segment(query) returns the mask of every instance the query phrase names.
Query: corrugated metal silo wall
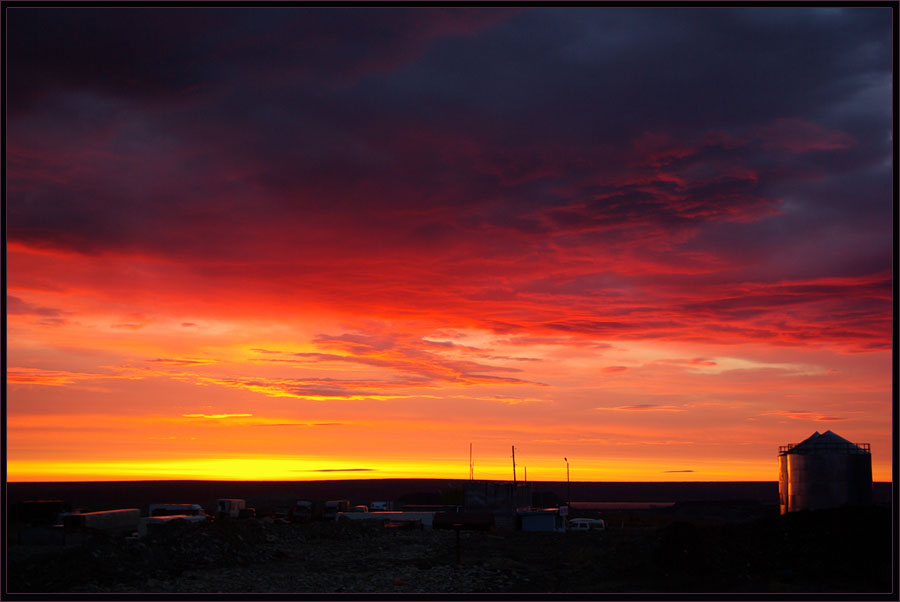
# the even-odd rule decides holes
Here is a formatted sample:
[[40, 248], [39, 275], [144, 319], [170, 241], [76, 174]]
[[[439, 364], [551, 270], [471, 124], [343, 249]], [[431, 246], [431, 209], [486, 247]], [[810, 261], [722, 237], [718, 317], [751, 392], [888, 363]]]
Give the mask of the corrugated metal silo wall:
[[788, 510], [789, 487], [788, 468], [788, 455], [783, 453], [779, 455], [779, 497], [780, 513], [785, 514]]
[[838, 507], [847, 504], [870, 504], [872, 500], [872, 475], [870, 454], [839, 453], [788, 453], [780, 456], [781, 470], [779, 485], [782, 507], [782, 512]]

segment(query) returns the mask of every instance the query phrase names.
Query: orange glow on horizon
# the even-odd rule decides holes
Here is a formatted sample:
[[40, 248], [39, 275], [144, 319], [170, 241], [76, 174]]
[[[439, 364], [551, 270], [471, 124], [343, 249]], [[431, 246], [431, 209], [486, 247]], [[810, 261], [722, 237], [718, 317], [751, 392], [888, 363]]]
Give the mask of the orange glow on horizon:
[[[356, 468], [357, 459], [321, 459], [274, 457], [216, 457], [143, 462], [113, 461], [79, 462], [50, 462], [28, 461], [8, 463], [9, 482], [77, 481], [190, 480], [285, 481], [416, 478], [467, 479], [468, 475], [458, 462], [453, 463], [436, 459], [416, 462], [401, 462], [386, 460], [371, 462], [376, 468]], [[612, 469], [605, 463], [596, 461], [570, 467], [571, 482], [684, 482], [777, 481], [777, 465], [762, 466], [747, 462], [738, 463], [723, 461], [702, 465], [694, 472], [678, 471], [660, 471], [658, 462], [666, 462], [663, 457], [654, 461], [618, 463]], [[517, 465], [518, 480], [523, 480], [526, 466], [530, 482], [565, 482], [565, 464], [544, 460]], [[484, 464], [476, 464], [475, 480], [512, 480], [512, 465], [503, 465], [495, 460]], [[891, 482], [890, 473], [883, 470], [872, 471], [874, 482]], [[327, 469], [315, 468], [324, 464], [335, 467]]]
[[[151, 479], [306, 480], [326, 478], [467, 477], [467, 459], [453, 458], [467, 442], [474, 442], [478, 478], [510, 479], [509, 445], [516, 445], [532, 480], [560, 480], [560, 457], [580, 458], [572, 479], [588, 481], [769, 481], [777, 479], [776, 448], [830, 428], [854, 441], [872, 443], [874, 479], [887, 482], [891, 477], [891, 431], [880, 416], [890, 412], [890, 390], [877, 376], [889, 370], [889, 352], [840, 355], [826, 350], [745, 346], [739, 348], [671, 342], [623, 341], [602, 342], [556, 337], [534, 337], [529, 341], [476, 329], [416, 333], [417, 325], [369, 323], [370, 333], [359, 330], [339, 336], [294, 331], [297, 338], [271, 336], [286, 327], [271, 324], [256, 343], [250, 334], [238, 335], [245, 324], [223, 322], [216, 330], [185, 338], [179, 325], [146, 332], [122, 348], [95, 341], [96, 359], [73, 361], [45, 369], [39, 359], [55, 347], [48, 337], [13, 338], [10, 347], [7, 469], [10, 481]], [[340, 325], [320, 324], [325, 332]], [[22, 319], [12, 315], [13, 330]], [[765, 382], [765, 395], [754, 393]]]

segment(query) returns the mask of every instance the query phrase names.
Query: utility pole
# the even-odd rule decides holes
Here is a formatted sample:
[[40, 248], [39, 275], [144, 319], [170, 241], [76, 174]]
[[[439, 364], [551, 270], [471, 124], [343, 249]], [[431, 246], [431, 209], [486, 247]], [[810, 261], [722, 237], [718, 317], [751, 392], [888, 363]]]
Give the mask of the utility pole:
[[571, 499], [570, 481], [569, 474], [569, 464], [567, 458], [568, 457], [564, 457], [564, 461], [566, 462], [567, 474], [567, 505], [570, 505]]
[[513, 475], [514, 485], [517, 484], [516, 474], [515, 453], [515, 447], [513, 444], [512, 449], [512, 455], [513, 471]]
[[470, 462], [469, 469], [470, 467], [469, 475], [470, 481], [474, 479], [474, 469], [472, 453], [472, 443], [470, 443]]

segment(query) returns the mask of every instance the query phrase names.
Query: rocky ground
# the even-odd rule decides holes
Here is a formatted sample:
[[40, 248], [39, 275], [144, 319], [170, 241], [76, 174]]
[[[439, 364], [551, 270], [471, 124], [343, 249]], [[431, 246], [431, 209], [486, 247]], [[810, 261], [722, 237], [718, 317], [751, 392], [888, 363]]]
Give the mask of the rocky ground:
[[8, 550], [8, 592], [163, 593], [171, 592], [440, 593], [661, 592], [853, 592], [890, 590], [891, 564], [890, 510], [876, 507], [767, 517], [748, 522], [698, 526], [681, 520], [659, 529], [612, 529], [606, 533], [544, 533], [460, 532], [457, 564], [457, 534], [451, 531], [397, 531], [358, 521], [320, 522], [301, 525], [251, 521], [169, 526], [138, 540], [95, 538], [77, 547], [11, 546]]

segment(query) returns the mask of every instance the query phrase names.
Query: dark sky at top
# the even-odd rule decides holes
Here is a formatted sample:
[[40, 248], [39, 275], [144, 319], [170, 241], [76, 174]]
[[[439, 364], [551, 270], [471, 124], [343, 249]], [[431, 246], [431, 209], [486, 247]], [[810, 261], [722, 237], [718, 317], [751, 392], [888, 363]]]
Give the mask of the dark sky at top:
[[[623, 284], [676, 288], [743, 284], [804, 286], [817, 279], [850, 279], [815, 283], [826, 298], [862, 285], [864, 299], [889, 294], [892, 244], [891, 165], [891, 9], [870, 7], [568, 8], [13, 8], [7, 10], [9, 241], [91, 254], [124, 252], [206, 262], [259, 262], [263, 274], [298, 277], [325, 271], [334, 276], [352, 262], [409, 268], [427, 261], [437, 278], [478, 280], [482, 296], [497, 278], [521, 272], [513, 291], [589, 297]], [[732, 311], [735, 293], [716, 292], [696, 309]], [[783, 291], [766, 290], [759, 313], [778, 306]], [[429, 286], [409, 275], [410, 289]]]

